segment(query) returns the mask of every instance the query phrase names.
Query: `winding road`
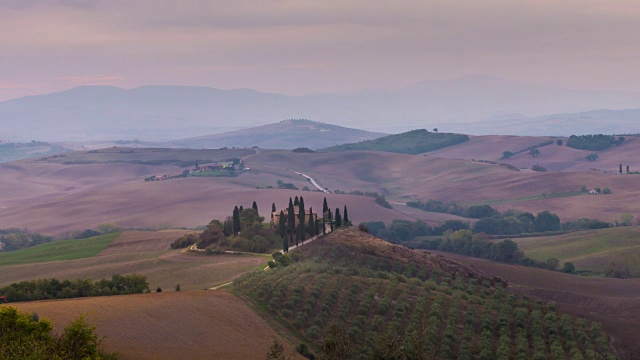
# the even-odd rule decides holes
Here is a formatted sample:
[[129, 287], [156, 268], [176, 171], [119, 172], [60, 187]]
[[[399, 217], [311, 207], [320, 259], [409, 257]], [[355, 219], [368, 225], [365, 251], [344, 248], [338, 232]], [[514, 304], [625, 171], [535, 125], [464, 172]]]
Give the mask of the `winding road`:
[[323, 188], [319, 185], [317, 183], [313, 178], [305, 174], [298, 172], [294, 172], [295, 174], [300, 175], [304, 177], [315, 187], [321, 191], [325, 193], [329, 193], [329, 191]]

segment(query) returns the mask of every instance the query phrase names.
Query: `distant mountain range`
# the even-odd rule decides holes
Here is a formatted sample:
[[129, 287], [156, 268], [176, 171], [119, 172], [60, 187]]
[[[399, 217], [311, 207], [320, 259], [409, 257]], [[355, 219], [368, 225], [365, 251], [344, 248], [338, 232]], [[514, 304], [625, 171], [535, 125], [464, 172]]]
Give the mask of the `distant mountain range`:
[[[79, 87], [66, 91], [0, 102], [0, 139], [19, 141], [41, 140], [52, 141], [70, 140], [139, 139], [148, 141], [171, 140], [218, 133], [269, 124], [286, 118], [306, 118], [328, 123], [380, 132], [395, 133], [417, 128], [439, 127], [441, 131], [474, 134], [493, 132], [501, 134], [520, 132], [514, 129], [528, 129], [527, 125], [517, 125], [529, 118], [557, 113], [573, 113], [602, 109], [629, 109], [640, 108], [640, 93], [593, 92], [563, 89], [520, 83], [483, 75], [443, 81], [426, 81], [410, 87], [394, 90], [369, 90], [351, 93], [338, 93], [295, 96], [259, 92], [247, 89], [225, 90], [203, 87], [173, 86], [147, 86], [131, 89], [102, 86]], [[572, 116], [570, 127], [587, 132], [597, 132], [591, 122]], [[618, 113], [612, 112], [608, 116], [617, 121]], [[619, 132], [634, 131], [621, 125]], [[507, 114], [526, 114], [516, 118]], [[548, 119], [556, 124], [563, 119]], [[552, 125], [548, 129], [556, 131], [559, 127]], [[540, 119], [534, 118], [531, 123], [536, 124]]]
[[173, 141], [170, 143], [189, 148], [254, 147], [276, 149], [293, 149], [303, 147], [318, 149], [346, 143], [357, 142], [379, 138], [387, 134], [371, 132], [301, 119], [294, 120], [285, 120], [277, 123], [246, 129]]
[[[522, 115], [514, 115], [481, 122], [473, 124], [474, 134], [481, 135], [490, 135], [494, 134], [507, 135], [554, 136], [563, 136], [593, 134], [635, 134], [640, 133], [640, 109], [629, 109], [625, 110], [599, 110], [575, 113], [549, 115], [530, 118]], [[458, 123], [456, 124], [445, 124], [441, 125], [449, 131], [460, 132], [468, 131], [470, 124]]]

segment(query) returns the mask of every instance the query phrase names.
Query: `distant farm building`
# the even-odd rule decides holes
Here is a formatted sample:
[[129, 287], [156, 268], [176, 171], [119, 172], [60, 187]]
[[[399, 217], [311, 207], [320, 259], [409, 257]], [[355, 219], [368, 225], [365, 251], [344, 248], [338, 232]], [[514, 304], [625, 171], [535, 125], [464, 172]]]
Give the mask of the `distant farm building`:
[[8, 303], [8, 302], [5, 296], [0, 296], [0, 304], [3, 304]]
[[[280, 216], [280, 210], [272, 213], [273, 226], [277, 227], [281, 221]], [[295, 222], [295, 226], [299, 226], [299, 206], [294, 206]], [[309, 219], [310, 209], [305, 209], [305, 224], [309, 224]], [[284, 214], [284, 221], [286, 222], [288, 218], [288, 208], [281, 210]], [[314, 222], [317, 221], [317, 214], [314, 210], [311, 215]]]

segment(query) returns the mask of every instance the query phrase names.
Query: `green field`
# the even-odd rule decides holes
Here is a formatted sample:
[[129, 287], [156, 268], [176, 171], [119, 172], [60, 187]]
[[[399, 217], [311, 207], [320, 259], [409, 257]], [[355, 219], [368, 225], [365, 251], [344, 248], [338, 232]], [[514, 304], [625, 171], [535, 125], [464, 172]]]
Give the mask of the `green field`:
[[513, 239], [525, 253], [525, 255], [536, 260], [544, 261], [549, 258], [554, 257], [559, 259], [561, 264], [565, 262], [573, 262], [578, 270], [588, 270], [600, 274], [604, 272], [611, 262], [618, 262], [640, 257], [640, 227], [634, 226], [581, 231], [555, 236]]
[[71, 260], [92, 257], [96, 255], [108, 247], [114, 239], [118, 237], [120, 233], [112, 233], [86, 239], [74, 240], [60, 240], [12, 252], [0, 253], [0, 266], [16, 265], [34, 263], [65, 260]]

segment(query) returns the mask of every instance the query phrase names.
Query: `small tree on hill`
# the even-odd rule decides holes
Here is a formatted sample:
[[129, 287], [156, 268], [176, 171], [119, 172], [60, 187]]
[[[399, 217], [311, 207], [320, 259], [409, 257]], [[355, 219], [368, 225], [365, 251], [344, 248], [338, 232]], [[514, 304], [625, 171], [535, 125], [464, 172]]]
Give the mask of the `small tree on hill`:
[[295, 205], [293, 206], [299, 206], [299, 200], [298, 196], [295, 196], [295, 199], [293, 204]]
[[344, 221], [344, 226], [347, 227], [351, 226], [351, 223], [348, 217], [348, 212], [347, 207], [345, 204], [343, 213]]
[[158, 286], [156, 290], [157, 294], [158, 293], [162, 292], [162, 289]]
[[565, 262], [562, 271], [566, 273], [574, 273], [575, 271], [575, 267], [573, 263], [571, 262]]
[[622, 164], [619, 164], [619, 172], [621, 175], [623, 171], [622, 168]]
[[591, 153], [585, 157], [586, 160], [591, 161], [596, 161], [598, 158], [599, 157], [597, 153]]
[[233, 222], [233, 234], [236, 235], [238, 234], [241, 228], [240, 219], [240, 215], [239, 217], [240, 212], [239, 208], [236, 206], [235, 205], [233, 212], [232, 220]]
[[253, 201], [252, 207], [257, 213], [258, 211], [258, 207], [256, 201]]
[[340, 209], [338, 208], [336, 208], [335, 213], [335, 220], [336, 228], [340, 228], [342, 225], [342, 218], [340, 214]]
[[538, 149], [534, 148], [529, 151], [529, 155], [533, 157], [535, 157], [541, 154], [541, 153]]
[[293, 203], [291, 198], [290, 198], [287, 215], [288, 217], [287, 223], [289, 224], [290, 237], [290, 241], [293, 242], [293, 236], [295, 229], [295, 220], [294, 203]]
[[314, 236], [316, 231], [316, 222], [314, 221], [313, 214], [313, 210], [311, 206], [309, 210], [308, 225], [308, 231], [311, 236]]
[[244, 209], [242, 205], [241, 206], [240, 204], [239, 210], [240, 214]]
[[180, 284], [177, 284], [175, 288], [175, 291], [179, 292], [181, 291], [181, 287]]
[[326, 233], [326, 220], [324, 215], [323, 214], [322, 223], [322, 232], [324, 236]]
[[328, 204], [327, 206], [327, 201], [326, 197], [324, 197], [323, 204], [323, 212], [321, 213], [325, 214], [329, 209]]
[[330, 225], [330, 229], [332, 233], [334, 230], [334, 225], [332, 217], [333, 217], [331, 212], [332, 211], [328, 210], [328, 218]]
[[276, 212], [276, 207], [275, 203], [272, 203], [272, 213]]
[[564, 141], [560, 139], [559, 138], [556, 142], [558, 146], [562, 146], [563, 142]]
[[629, 165], [626, 165], [626, 173], [629, 173], [630, 171]]

